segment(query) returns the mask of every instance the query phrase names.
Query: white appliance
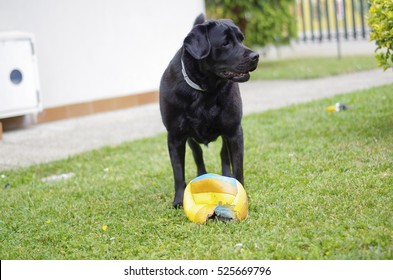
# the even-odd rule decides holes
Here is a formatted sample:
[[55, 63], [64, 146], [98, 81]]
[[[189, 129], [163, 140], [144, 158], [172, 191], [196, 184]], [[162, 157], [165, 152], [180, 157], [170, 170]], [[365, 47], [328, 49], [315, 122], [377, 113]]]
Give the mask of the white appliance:
[[39, 87], [38, 71], [35, 51], [34, 36], [30, 33], [12, 31], [14, 32], [0, 32], [0, 119], [5, 118], [24, 115], [39, 112], [42, 108], [41, 97]]

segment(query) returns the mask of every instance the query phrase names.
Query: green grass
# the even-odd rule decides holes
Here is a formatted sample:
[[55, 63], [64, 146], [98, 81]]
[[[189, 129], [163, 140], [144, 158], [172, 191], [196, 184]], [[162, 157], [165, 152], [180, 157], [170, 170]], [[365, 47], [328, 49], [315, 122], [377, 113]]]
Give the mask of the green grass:
[[373, 69], [378, 67], [374, 56], [364, 56], [345, 56], [340, 59], [336, 57], [313, 57], [289, 59], [283, 60], [265, 61], [261, 57], [258, 68], [252, 74], [252, 79], [256, 80], [261, 79], [309, 79], [342, 74]]
[[[244, 118], [245, 146], [245, 167], [246, 189], [250, 198], [249, 216], [245, 221], [229, 223], [210, 221], [204, 225], [190, 223], [181, 210], [171, 209], [173, 191], [171, 170], [166, 148], [165, 135], [92, 151], [64, 160], [13, 171], [0, 172], [0, 186], [10, 183], [10, 187], [0, 189], [0, 259], [393, 259], [393, 113], [393, 85], [391, 85], [324, 100], [248, 116]], [[204, 151], [209, 172], [220, 172], [219, 154], [220, 142], [215, 142]], [[43, 183], [40, 178], [74, 171], [75, 176], [65, 181]], [[326, 113], [324, 107], [339, 101], [350, 106], [350, 110], [338, 113]], [[188, 152], [186, 167], [188, 181], [195, 176], [195, 167]]]

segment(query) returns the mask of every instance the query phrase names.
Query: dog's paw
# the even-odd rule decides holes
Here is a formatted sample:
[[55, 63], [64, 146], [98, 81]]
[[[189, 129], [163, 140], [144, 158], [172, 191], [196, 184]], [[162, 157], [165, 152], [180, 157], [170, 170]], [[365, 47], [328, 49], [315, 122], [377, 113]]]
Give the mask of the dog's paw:
[[172, 204], [175, 209], [179, 209], [183, 207], [183, 201], [179, 201], [181, 202], [175, 200]]

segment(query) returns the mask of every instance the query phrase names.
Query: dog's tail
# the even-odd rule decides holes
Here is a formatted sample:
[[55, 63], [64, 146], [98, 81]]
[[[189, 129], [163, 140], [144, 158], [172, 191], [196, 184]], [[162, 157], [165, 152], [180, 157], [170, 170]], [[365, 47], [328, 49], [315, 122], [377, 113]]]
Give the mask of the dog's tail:
[[199, 14], [195, 20], [193, 25], [195, 26], [196, 25], [201, 24], [205, 22], [205, 16], [202, 12], [200, 15]]

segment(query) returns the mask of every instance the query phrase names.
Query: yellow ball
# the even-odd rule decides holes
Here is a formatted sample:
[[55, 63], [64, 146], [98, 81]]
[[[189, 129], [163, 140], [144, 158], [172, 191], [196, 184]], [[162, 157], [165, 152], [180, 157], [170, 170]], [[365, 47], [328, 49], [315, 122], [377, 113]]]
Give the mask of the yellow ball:
[[248, 200], [246, 192], [240, 182], [233, 178], [209, 173], [198, 177], [192, 180], [187, 186], [184, 193], [183, 206], [185, 214], [190, 221], [197, 223], [204, 223], [210, 218], [216, 217], [222, 220], [242, 220], [246, 218], [248, 214]]

